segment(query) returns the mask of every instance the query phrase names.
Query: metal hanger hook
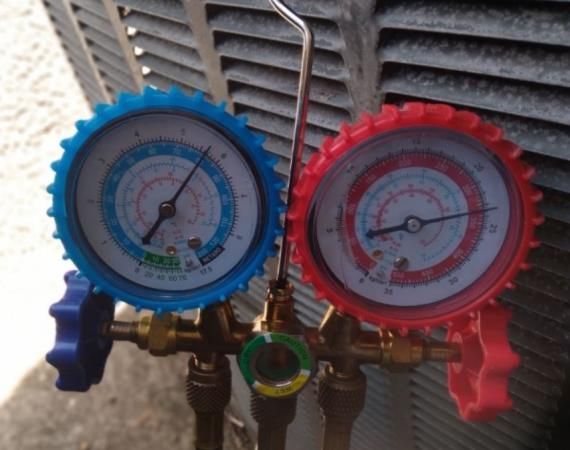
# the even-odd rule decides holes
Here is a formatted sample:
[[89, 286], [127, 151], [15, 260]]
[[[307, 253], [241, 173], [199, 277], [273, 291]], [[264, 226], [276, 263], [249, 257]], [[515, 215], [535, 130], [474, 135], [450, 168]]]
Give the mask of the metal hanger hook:
[[[301, 168], [308, 109], [311, 76], [314, 51], [314, 44], [313, 33], [307, 21], [301, 17], [281, 0], [269, 0], [272, 6], [284, 19], [301, 33], [303, 41], [299, 82], [293, 136], [292, 141], [286, 202], [288, 208], [291, 202], [293, 189], [298, 179]], [[286, 215], [283, 224], [284, 231], [281, 241], [276, 278], [278, 286], [286, 283], [290, 256], [290, 244], [288, 240], [288, 221]]]

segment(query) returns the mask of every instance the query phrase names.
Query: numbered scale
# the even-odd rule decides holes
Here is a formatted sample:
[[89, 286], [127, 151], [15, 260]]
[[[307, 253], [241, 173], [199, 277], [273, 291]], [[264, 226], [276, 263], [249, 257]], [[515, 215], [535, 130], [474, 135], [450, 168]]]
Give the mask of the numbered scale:
[[100, 106], [91, 120], [77, 123], [78, 134], [62, 143], [66, 153], [52, 166], [57, 171], [55, 182], [48, 190], [55, 196], [50, 214], [56, 219], [58, 237], [63, 241], [67, 254], [87, 278], [105, 292], [138, 307], [164, 311], [201, 307], [226, 298], [237, 289], [246, 290], [248, 280], [256, 273], [261, 274], [264, 259], [273, 252], [274, 239], [280, 233], [278, 192], [279, 182], [272, 169], [274, 162], [262, 151], [262, 139], [246, 129], [244, 120], [234, 118], [225, 112], [223, 105], [215, 106], [203, 101], [201, 93], [190, 98], [174, 87], [168, 95], [148, 87], [142, 96], [122, 95], [117, 106]]
[[520, 149], [502, 138], [500, 130], [482, 122], [475, 114], [456, 111], [444, 105], [407, 104], [402, 110], [387, 105], [376, 117], [365, 116], [353, 127], [344, 126], [338, 138], [326, 140], [321, 150], [310, 160], [298, 185], [293, 208], [289, 215], [292, 222], [292, 239], [296, 245], [296, 260], [303, 267], [305, 279], [313, 283], [319, 297], [325, 297], [341, 310], [385, 328], [418, 329], [448, 323], [480, 308], [495, 298], [510, 282], [524, 263], [529, 247], [536, 244], [532, 239], [534, 226], [542, 220], [536, 213], [534, 204], [541, 196], [531, 188], [529, 181], [533, 171], [519, 160]]

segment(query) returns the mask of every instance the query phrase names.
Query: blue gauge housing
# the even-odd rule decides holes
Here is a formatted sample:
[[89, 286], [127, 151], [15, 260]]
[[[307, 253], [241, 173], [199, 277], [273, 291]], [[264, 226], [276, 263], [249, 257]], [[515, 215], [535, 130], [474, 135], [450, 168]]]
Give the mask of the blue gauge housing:
[[[56, 174], [54, 183], [47, 188], [53, 196], [53, 205], [47, 214], [55, 218], [56, 226], [55, 237], [61, 240], [65, 249], [65, 257], [69, 257], [83, 274], [100, 290], [139, 309], [150, 309], [158, 312], [175, 311], [204, 307], [215, 302], [224, 301], [237, 290], [247, 290], [249, 280], [255, 275], [263, 275], [263, 265], [267, 257], [275, 255], [274, 244], [276, 237], [282, 234], [280, 215], [286, 209], [278, 194], [283, 183], [276, 175], [273, 169], [277, 159], [269, 155], [262, 147], [264, 137], [251, 132], [246, 126], [246, 117], [234, 117], [225, 111], [224, 104], [214, 105], [204, 100], [202, 92], [190, 97], [174, 86], [166, 93], [147, 86], [141, 95], [123, 93], [118, 96], [118, 103], [114, 105], [96, 105], [94, 116], [89, 120], [76, 122], [77, 133], [71, 138], [61, 142], [64, 151], [62, 159], [51, 164]], [[247, 162], [258, 183], [260, 219], [255, 238], [241, 260], [227, 273], [209, 284], [186, 291], [158, 289], [144, 286], [124, 277], [106, 264], [93, 249], [84, 234], [80, 225], [75, 205], [77, 180], [85, 154], [90, 144], [108, 128], [138, 115], [159, 112], [185, 114], [199, 120], [223, 135], [233, 143]], [[217, 239], [227, 233], [227, 218], [223, 220], [224, 214], [231, 213], [231, 208], [222, 208], [222, 217], [213, 238], [196, 253], [206, 255], [215, 247]], [[213, 174], [216, 169], [214, 164], [209, 165], [205, 163], [202, 169]], [[108, 217], [114, 214], [113, 209], [102, 206], [104, 216]], [[221, 181], [216, 187], [222, 194], [229, 188]], [[113, 232], [126, 242], [123, 231], [118, 228]], [[112, 190], [113, 177], [102, 189]], [[196, 153], [185, 157], [193, 162], [200, 155]], [[170, 152], [172, 147], [165, 143], [161, 151]], [[118, 166], [110, 170], [122, 170]], [[133, 246], [133, 253], [138, 250]], [[111, 226], [117, 222], [113, 220]]]

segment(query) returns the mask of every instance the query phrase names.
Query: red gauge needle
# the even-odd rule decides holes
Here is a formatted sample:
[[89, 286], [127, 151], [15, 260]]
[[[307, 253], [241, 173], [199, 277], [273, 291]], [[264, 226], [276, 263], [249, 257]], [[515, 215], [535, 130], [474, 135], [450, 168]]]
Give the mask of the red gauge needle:
[[365, 235], [369, 238], [373, 238], [377, 236], [390, 233], [396, 231], [405, 231], [411, 233], [417, 233], [425, 226], [429, 224], [436, 223], [457, 218], [486, 212], [497, 209], [499, 207], [490, 207], [486, 208], [460, 213], [424, 220], [416, 216], [409, 216], [399, 225], [374, 230], [370, 229]]
[[150, 244], [151, 239], [158, 229], [164, 220], [174, 217], [176, 213], [176, 202], [184, 189], [189, 182], [208, 153], [211, 147], [208, 147], [201, 155], [199, 159], [182, 183], [172, 198], [161, 203], [158, 208], [159, 216], [155, 222], [142, 239], [142, 244], [146, 245]]

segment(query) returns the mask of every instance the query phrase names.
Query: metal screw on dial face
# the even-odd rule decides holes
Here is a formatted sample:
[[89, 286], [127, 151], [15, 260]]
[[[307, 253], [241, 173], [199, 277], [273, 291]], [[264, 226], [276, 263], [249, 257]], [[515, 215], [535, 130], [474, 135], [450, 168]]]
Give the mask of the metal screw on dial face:
[[422, 227], [422, 223], [419, 218], [413, 217], [409, 217], [406, 222], [406, 226], [407, 230], [411, 233], [416, 233], [420, 231]]
[[196, 236], [190, 236], [187, 241], [188, 247], [194, 250], [198, 249], [202, 244], [202, 242], [200, 238]]
[[165, 217], [166, 218], [173, 218], [176, 213], [176, 208], [173, 203], [165, 202], [159, 205], [159, 213], [160, 215]]
[[383, 254], [384, 254], [382, 250], [378, 249], [377, 249], [372, 252], [372, 255], [375, 259], [380, 260], [383, 258]]
[[409, 260], [405, 257], [398, 257], [395, 259], [393, 264], [396, 269], [401, 270], [405, 270], [409, 265]]

